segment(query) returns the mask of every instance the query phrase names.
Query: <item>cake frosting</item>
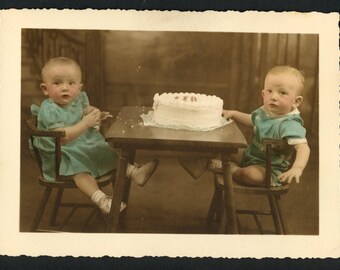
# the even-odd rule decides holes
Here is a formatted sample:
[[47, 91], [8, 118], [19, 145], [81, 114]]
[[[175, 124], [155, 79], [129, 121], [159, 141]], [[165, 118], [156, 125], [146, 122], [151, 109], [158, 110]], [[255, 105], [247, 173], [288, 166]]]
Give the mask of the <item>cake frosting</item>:
[[155, 123], [160, 126], [181, 127], [193, 129], [207, 130], [216, 127], [221, 126], [222, 113], [223, 109], [223, 100], [215, 95], [211, 95], [192, 93], [162, 93], [160, 96], [157, 92], [153, 99], [153, 113], [152, 118]]

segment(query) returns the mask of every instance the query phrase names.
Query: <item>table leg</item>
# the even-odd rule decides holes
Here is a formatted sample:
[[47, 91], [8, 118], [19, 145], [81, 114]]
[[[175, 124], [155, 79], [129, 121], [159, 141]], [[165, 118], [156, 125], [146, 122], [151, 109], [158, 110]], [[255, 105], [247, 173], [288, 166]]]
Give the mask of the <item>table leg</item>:
[[125, 149], [122, 149], [121, 151], [117, 169], [116, 178], [113, 191], [113, 198], [110, 212], [109, 216], [108, 229], [107, 227], [108, 232], [117, 232], [118, 230], [120, 214], [120, 209], [121, 203], [123, 200], [127, 178], [126, 177], [126, 173], [128, 162], [128, 160], [131, 155], [130, 151]]
[[[129, 178], [129, 181], [126, 181], [126, 185], [124, 191], [123, 198], [123, 202], [127, 203], [128, 204], [129, 195], [130, 189], [131, 180]], [[135, 157], [135, 150], [132, 150], [128, 152], [128, 157], [127, 155], [128, 161], [131, 165], [132, 164], [134, 163]], [[123, 214], [127, 213], [126, 212], [125, 210]]]
[[[125, 182], [125, 188], [124, 188], [122, 201], [127, 204], [127, 207], [129, 204], [129, 198], [131, 182], [131, 179], [126, 179]], [[120, 214], [119, 224], [118, 225], [121, 229], [122, 232], [125, 232], [126, 226], [126, 216], [128, 211], [128, 207]], [[135, 159], [135, 150], [129, 152], [128, 161], [128, 163], [133, 164]]]
[[230, 160], [230, 156], [228, 153], [224, 153], [221, 155], [222, 161], [223, 169], [224, 189], [226, 209], [226, 233], [229, 234], [237, 234], [238, 232], [235, 204], [233, 186], [229, 160]]

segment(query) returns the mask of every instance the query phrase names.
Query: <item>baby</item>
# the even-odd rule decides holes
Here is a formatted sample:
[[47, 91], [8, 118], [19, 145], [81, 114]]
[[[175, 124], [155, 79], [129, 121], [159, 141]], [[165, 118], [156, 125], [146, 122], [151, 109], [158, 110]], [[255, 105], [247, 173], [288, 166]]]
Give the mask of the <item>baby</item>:
[[[261, 141], [264, 139], [287, 139], [289, 144], [295, 147], [296, 153], [296, 159], [290, 168], [289, 159], [292, 154], [286, 154], [274, 152], [272, 163], [272, 186], [279, 186], [283, 183], [289, 183], [294, 179], [298, 182], [307, 163], [309, 158], [310, 150], [305, 136], [306, 132], [298, 108], [301, 104], [303, 100], [302, 93], [304, 85], [304, 79], [301, 73], [297, 69], [287, 66], [276, 66], [267, 73], [262, 91], [263, 105], [250, 114], [234, 110], [223, 110], [223, 116], [228, 119], [230, 118], [247, 126], [253, 128], [254, 132], [253, 140], [244, 151], [239, 150], [237, 155], [232, 155], [231, 170], [233, 180], [241, 184], [250, 185], [263, 185], [265, 176], [265, 148]], [[195, 171], [203, 171], [194, 166], [194, 164], [201, 166], [205, 164], [199, 160], [186, 162], [185, 160], [181, 160], [182, 165], [191, 175], [195, 175]], [[213, 158], [208, 165], [209, 169], [221, 168], [221, 161]]]
[[242, 154], [241, 167], [234, 167], [232, 170], [233, 179], [243, 184], [256, 185], [262, 184], [264, 180], [265, 170], [265, 157], [264, 148], [262, 142], [263, 138], [278, 139], [287, 139], [289, 144], [294, 146], [296, 153], [296, 158], [290, 169], [286, 154], [278, 153], [273, 157], [272, 166], [273, 170], [272, 185], [279, 185], [283, 182], [289, 183], [294, 179], [298, 182], [307, 163], [309, 158], [310, 150], [305, 137], [306, 133], [298, 108], [303, 100], [302, 93], [304, 85], [304, 79], [301, 73], [294, 68], [287, 66], [278, 66], [273, 68], [267, 73], [264, 84], [264, 89], [262, 90], [263, 106], [259, 108], [250, 114], [244, 113], [238, 111], [224, 110], [222, 115], [226, 118], [231, 118], [247, 126], [254, 128], [254, 136], [252, 141]]
[[[38, 128], [44, 130], [65, 130], [66, 136], [62, 138], [62, 155], [60, 169], [60, 175], [65, 176], [72, 176], [78, 188], [91, 199], [101, 210], [105, 214], [109, 214], [111, 205], [112, 198], [104, 193], [97, 185], [96, 178], [101, 176], [115, 169], [118, 162], [118, 154], [105, 140], [103, 136], [96, 130], [102, 121], [111, 115], [107, 112], [102, 112], [98, 109], [90, 105], [86, 93], [81, 91], [83, 87], [81, 76], [81, 70], [79, 66], [74, 60], [65, 57], [51, 58], [45, 65], [42, 70], [42, 82], [40, 86], [43, 93], [47, 98], [42, 103], [40, 107], [32, 105], [31, 109], [33, 114], [37, 116], [38, 124]], [[34, 141], [35, 146], [39, 149], [43, 163], [43, 172], [45, 179], [51, 181], [55, 178], [54, 171], [54, 142], [51, 138], [41, 137], [37, 137]], [[142, 166], [136, 166], [132, 164], [128, 164], [126, 175], [139, 185], [143, 186], [147, 181], [155, 170], [158, 164], [158, 160], [154, 160]], [[122, 209], [126, 207], [123, 203]]]

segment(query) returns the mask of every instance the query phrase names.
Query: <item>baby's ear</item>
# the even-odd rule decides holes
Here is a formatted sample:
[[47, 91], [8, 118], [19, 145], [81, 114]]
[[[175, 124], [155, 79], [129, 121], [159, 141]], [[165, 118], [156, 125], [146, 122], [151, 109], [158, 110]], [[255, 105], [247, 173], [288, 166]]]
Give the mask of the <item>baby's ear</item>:
[[42, 83], [40, 84], [40, 88], [43, 92], [45, 96], [49, 96], [48, 95], [46, 84]]
[[82, 83], [80, 83], [79, 87], [80, 91], [83, 89], [84, 84]]
[[303, 97], [301, 96], [297, 96], [295, 99], [294, 103], [294, 107], [296, 108], [300, 106], [303, 101]]

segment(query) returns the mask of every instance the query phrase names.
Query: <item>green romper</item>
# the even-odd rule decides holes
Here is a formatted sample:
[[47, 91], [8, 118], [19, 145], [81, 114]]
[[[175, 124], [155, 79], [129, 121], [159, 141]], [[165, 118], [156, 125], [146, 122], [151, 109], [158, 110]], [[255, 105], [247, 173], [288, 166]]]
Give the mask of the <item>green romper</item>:
[[[251, 120], [254, 127], [254, 136], [252, 141], [244, 152], [241, 167], [257, 164], [265, 167], [265, 156], [264, 147], [261, 141], [265, 138], [270, 139], [287, 139], [290, 145], [294, 145], [308, 142], [305, 137], [306, 131], [303, 125], [303, 121], [300, 116], [300, 112], [296, 109], [288, 114], [281, 116], [272, 116], [266, 112], [263, 106], [251, 113]], [[273, 152], [272, 161], [272, 170], [273, 168], [272, 183], [273, 187], [282, 185], [277, 177], [289, 168], [289, 163], [293, 150], [292, 151], [288, 153]]]
[[[105, 140], [103, 136], [94, 128], [90, 128], [74, 140], [66, 144], [61, 147], [62, 156], [61, 158], [60, 175], [64, 176], [68, 176], [83, 172], [89, 173], [94, 177], [98, 177], [103, 175], [116, 168], [118, 160], [118, 154]], [[65, 107], [61, 107], [49, 98], [44, 100], [39, 108], [37, 105], [31, 105], [32, 114], [37, 115], [38, 124], [38, 128], [42, 130], [51, 130], [71, 126], [76, 124], [82, 119], [84, 109], [89, 105], [89, 101], [85, 92], [81, 92], [79, 96], [72, 103]], [[43, 172], [45, 179], [50, 181], [55, 178], [54, 143], [53, 138], [43, 137], [36, 137], [33, 144], [38, 148], [42, 158], [43, 164]]]

